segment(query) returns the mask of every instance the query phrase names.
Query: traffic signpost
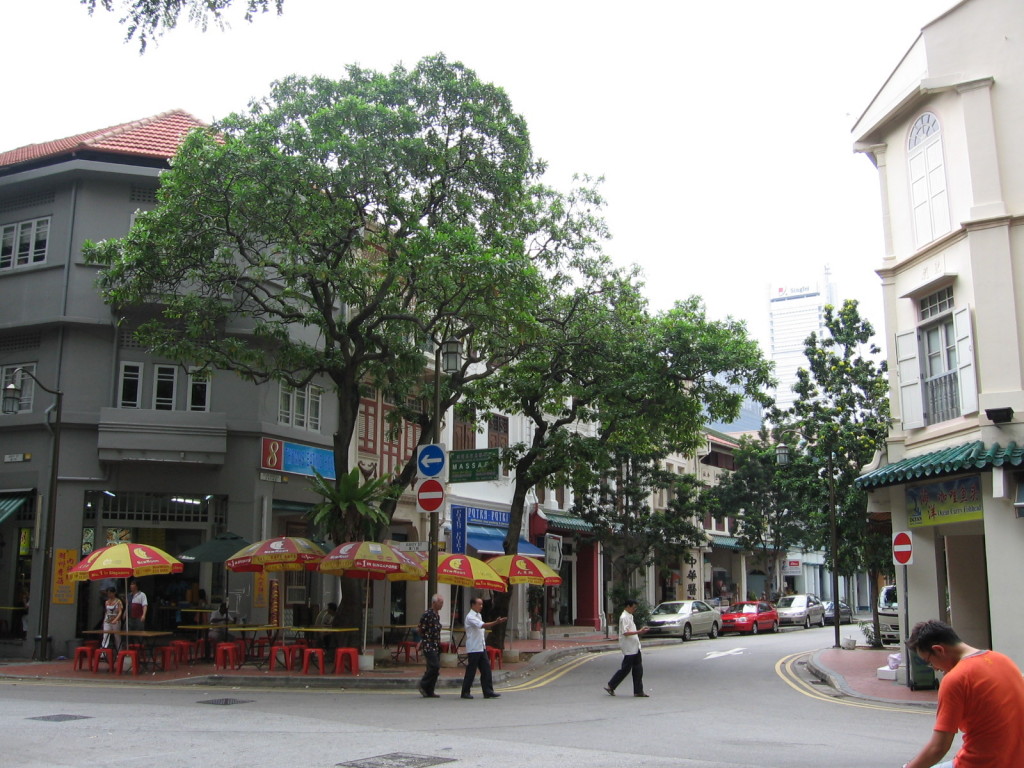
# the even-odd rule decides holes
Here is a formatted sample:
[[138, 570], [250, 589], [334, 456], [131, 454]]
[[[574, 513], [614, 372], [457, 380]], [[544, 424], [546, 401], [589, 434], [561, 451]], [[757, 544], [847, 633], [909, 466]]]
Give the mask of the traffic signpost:
[[913, 564], [913, 545], [912, 536], [909, 531], [899, 531], [892, 534], [892, 544], [893, 562], [897, 565], [908, 565]]
[[432, 478], [441, 476], [447, 463], [447, 456], [444, 446], [437, 444], [428, 444], [417, 447], [417, 477], [422, 478]]
[[450, 462], [449, 475], [449, 482], [453, 483], [485, 481], [498, 479], [499, 469], [499, 448], [453, 451], [449, 455]]

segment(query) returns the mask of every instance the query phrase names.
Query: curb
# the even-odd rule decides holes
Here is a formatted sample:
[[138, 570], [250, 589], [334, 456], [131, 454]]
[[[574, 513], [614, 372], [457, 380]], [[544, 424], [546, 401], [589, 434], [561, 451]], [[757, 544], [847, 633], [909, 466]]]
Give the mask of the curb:
[[861, 700], [908, 706], [932, 711], [936, 711], [937, 705], [931, 702], [921, 702], [870, 696], [860, 693], [853, 689], [842, 675], [821, 665], [818, 660], [822, 651], [811, 652], [811, 654], [807, 661], [808, 672], [831, 687], [848, 696]]

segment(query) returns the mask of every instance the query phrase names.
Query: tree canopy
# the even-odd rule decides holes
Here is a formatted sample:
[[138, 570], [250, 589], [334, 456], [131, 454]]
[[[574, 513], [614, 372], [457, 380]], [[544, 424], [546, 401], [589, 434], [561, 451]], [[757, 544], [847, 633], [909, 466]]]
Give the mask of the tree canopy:
[[92, 15], [98, 7], [106, 11], [122, 13], [119, 23], [126, 25], [126, 41], [137, 39], [140, 45], [140, 52], [144, 52], [149, 41], [161, 35], [164, 31], [175, 28], [182, 14], [187, 12], [189, 19], [205, 31], [210, 22], [223, 27], [224, 13], [229, 7], [245, 4], [244, 19], [251, 22], [256, 13], [266, 13], [273, 7], [278, 14], [282, 13], [284, 0], [80, 0]]

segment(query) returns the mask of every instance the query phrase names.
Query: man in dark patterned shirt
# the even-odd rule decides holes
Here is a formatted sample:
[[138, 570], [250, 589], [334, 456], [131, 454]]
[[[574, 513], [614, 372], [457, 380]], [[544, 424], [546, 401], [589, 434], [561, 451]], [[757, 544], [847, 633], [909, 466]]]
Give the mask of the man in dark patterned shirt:
[[432, 596], [430, 608], [422, 616], [419, 621], [420, 649], [425, 659], [426, 669], [418, 686], [421, 696], [425, 698], [436, 698], [440, 696], [434, 692], [440, 669], [440, 639], [442, 627], [439, 614], [445, 600], [438, 594]]

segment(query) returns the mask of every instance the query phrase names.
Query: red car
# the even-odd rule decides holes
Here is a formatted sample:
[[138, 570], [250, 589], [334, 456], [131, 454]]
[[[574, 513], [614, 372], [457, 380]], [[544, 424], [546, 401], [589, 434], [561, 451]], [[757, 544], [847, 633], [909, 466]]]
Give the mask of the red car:
[[765, 602], [750, 602], [736, 603], [722, 610], [722, 633], [732, 632], [756, 634], [760, 631], [765, 630], [772, 632], [778, 631], [779, 623], [778, 613], [772, 604]]

